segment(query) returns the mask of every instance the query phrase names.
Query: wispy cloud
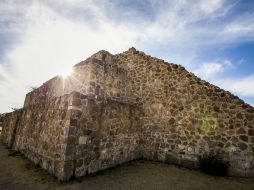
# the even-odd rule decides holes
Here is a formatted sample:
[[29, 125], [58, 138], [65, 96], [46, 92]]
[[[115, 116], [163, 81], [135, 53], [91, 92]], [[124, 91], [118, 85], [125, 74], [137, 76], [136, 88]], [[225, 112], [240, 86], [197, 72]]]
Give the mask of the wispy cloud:
[[248, 76], [240, 78], [234, 78], [222, 79], [214, 82], [218, 85], [234, 93], [244, 97], [254, 97], [254, 88], [253, 90], [254, 82], [254, 76], [253, 74]]
[[240, 40], [243, 41], [253, 41], [254, 37], [254, 13], [246, 13], [248, 14], [241, 15], [234, 20], [229, 23], [224, 27], [219, 36], [219, 38], [223, 38], [225, 40], [233, 42], [236, 41]]
[[239, 65], [242, 66], [244, 65], [240, 65], [245, 62], [243, 58], [239, 60], [234, 63], [228, 59], [222, 60], [219, 59], [213, 62], [208, 62], [197, 65], [195, 70], [192, 70], [195, 74], [203, 79], [207, 80], [218, 86], [235, 94], [242, 97], [253, 98], [254, 96], [254, 88], [251, 87], [254, 86], [254, 75], [252, 74], [251, 74], [247, 76], [242, 76], [238, 77], [230, 76], [225, 77], [224, 75], [232, 70], [236, 69]]
[[207, 80], [212, 80], [220, 74], [227, 70], [231, 69], [235, 68], [234, 67], [231, 61], [226, 59], [227, 60], [217, 60], [213, 62], [206, 62], [196, 66], [197, 67], [193, 72], [200, 77]]

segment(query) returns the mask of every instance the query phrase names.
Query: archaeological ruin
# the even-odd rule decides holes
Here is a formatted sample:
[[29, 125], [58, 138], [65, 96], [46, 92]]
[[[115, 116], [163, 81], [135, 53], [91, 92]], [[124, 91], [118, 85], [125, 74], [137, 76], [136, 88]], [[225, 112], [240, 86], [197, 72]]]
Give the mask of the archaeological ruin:
[[209, 83], [186, 71], [184, 67], [155, 58], [138, 51], [133, 47], [127, 51], [119, 54], [113, 55], [106, 51], [100, 51], [87, 59], [73, 66], [73, 73], [67, 77], [56, 76], [39, 87], [30, 92], [26, 96], [23, 108], [1, 116], [1, 124], [3, 128], [1, 140], [7, 147], [20, 152], [34, 163], [45, 169], [60, 180], [68, 180], [73, 177], [84, 176], [102, 170], [113, 167], [125, 162], [137, 159], [144, 159], [180, 165], [191, 168], [198, 168], [198, 157], [206, 153], [217, 152], [229, 163], [229, 175], [244, 176], [254, 176], [254, 108], [244, 102], [236, 96]]

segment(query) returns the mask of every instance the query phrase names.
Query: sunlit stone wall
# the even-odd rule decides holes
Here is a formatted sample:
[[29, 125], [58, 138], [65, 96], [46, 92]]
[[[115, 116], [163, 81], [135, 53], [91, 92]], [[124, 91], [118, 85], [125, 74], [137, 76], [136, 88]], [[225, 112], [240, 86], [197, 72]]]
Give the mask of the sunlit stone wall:
[[[40, 165], [61, 179], [68, 179], [72, 176], [81, 176], [114, 166], [133, 159], [142, 158], [187, 166], [193, 168], [198, 167], [198, 156], [208, 153], [219, 153], [230, 163], [229, 174], [238, 175], [254, 176], [254, 108], [250, 106], [232, 94], [202, 80], [187, 71], [180, 65], [166, 63], [162, 60], [149, 56], [132, 48], [120, 54], [112, 55], [105, 51], [98, 52], [86, 60], [81, 62], [73, 67], [73, 72], [68, 78], [56, 77], [43, 84], [42, 86], [27, 94], [21, 117], [15, 112], [8, 115], [4, 125], [3, 141], [10, 142], [12, 147], [23, 152], [36, 163], [41, 159]], [[60, 159], [60, 165], [51, 164]], [[17, 115], [18, 122], [14, 122]]]

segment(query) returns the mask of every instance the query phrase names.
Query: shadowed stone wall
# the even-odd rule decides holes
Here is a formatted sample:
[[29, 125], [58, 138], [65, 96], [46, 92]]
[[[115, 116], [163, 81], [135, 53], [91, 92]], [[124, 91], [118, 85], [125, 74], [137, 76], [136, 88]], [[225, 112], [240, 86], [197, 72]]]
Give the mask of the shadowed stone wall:
[[16, 127], [19, 123], [21, 118], [22, 110], [22, 109], [9, 113], [6, 113], [2, 119], [2, 126], [3, 126], [1, 138], [2, 142], [3, 143], [9, 148], [11, 148], [14, 142], [16, 133]]
[[1, 135], [3, 124], [4, 114], [0, 114], [0, 135]]
[[244, 102], [232, 94], [202, 80], [187, 71], [180, 65], [166, 63], [162, 60], [149, 56], [132, 48], [120, 54], [112, 55], [105, 51], [101, 51], [74, 66], [72, 75], [66, 78], [56, 77], [50, 80], [37, 89], [27, 94], [23, 109], [6, 115], [3, 125], [4, 129], [2, 137], [3, 142], [17, 150], [24, 152], [26, 156], [61, 179], [68, 179], [73, 175], [77, 177], [108, 168], [133, 159], [143, 158], [177, 164], [193, 168], [198, 167], [198, 156], [211, 152], [219, 152], [230, 164], [229, 173], [233, 175], [254, 176], [254, 108]]
[[73, 133], [67, 138], [71, 149], [66, 156], [68, 159], [73, 160], [73, 170], [69, 170], [77, 177], [96, 172], [97, 171], [115, 166], [124, 162], [136, 159], [141, 157], [139, 146], [139, 143], [141, 131], [141, 126], [139, 116], [142, 114], [139, 106], [135, 105], [127, 104], [111, 100], [98, 101], [95, 97], [88, 97], [76, 92], [73, 102], [74, 108], [72, 113], [72, 117], [70, 121], [70, 127]]
[[19, 151], [36, 164], [53, 174], [60, 179], [64, 180], [70, 177], [65, 175], [69, 163], [68, 162], [65, 155], [68, 148], [68, 143], [66, 139], [68, 138], [68, 129], [70, 122], [70, 116], [71, 110], [69, 106], [72, 98], [72, 94], [54, 98], [49, 101], [42, 103], [37, 103], [11, 113], [6, 114], [3, 122], [4, 130], [2, 134], [2, 143], [13, 149]]

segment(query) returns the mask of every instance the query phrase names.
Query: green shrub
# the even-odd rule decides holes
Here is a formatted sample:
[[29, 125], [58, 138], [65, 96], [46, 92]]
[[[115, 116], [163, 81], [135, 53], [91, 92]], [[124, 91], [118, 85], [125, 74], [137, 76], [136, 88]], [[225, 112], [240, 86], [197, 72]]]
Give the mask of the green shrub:
[[218, 154], [213, 154], [209, 153], [211, 154], [204, 154], [204, 155], [199, 157], [199, 163], [200, 169], [206, 173], [213, 175], [219, 176], [223, 176], [227, 175], [228, 167], [229, 167], [229, 163], [228, 162], [223, 160], [221, 156]]

